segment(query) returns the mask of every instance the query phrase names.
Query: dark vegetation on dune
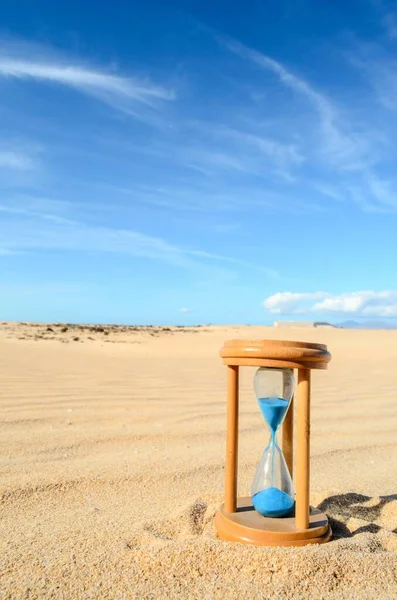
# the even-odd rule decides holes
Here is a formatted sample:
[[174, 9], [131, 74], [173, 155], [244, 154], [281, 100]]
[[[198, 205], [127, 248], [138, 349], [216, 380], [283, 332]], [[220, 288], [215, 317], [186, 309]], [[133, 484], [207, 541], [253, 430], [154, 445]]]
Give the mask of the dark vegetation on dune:
[[133, 338], [134, 335], [142, 334], [154, 337], [158, 337], [164, 335], [171, 335], [189, 333], [198, 333], [198, 331], [208, 331], [199, 325], [191, 327], [179, 325], [173, 326], [161, 326], [147, 325], [143, 326], [131, 325], [102, 325], [82, 324], [64, 323], [44, 324], [20, 322], [21, 323], [14, 323], [2, 322], [0, 326], [10, 333], [9, 337], [16, 337], [21, 340], [54, 340], [66, 343], [72, 342], [99, 341], [111, 343], [140, 343], [136, 340], [132, 339], [126, 339], [126, 336]]

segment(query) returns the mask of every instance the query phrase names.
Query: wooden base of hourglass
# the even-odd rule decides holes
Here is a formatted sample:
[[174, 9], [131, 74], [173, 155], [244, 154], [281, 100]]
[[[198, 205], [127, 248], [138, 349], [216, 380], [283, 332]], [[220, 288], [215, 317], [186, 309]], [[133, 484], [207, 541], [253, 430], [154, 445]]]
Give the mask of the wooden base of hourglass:
[[[333, 535], [325, 514], [309, 505], [310, 477], [310, 373], [312, 369], [326, 369], [331, 357], [325, 345], [314, 343], [272, 340], [232, 340], [226, 342], [220, 352], [223, 362], [228, 368], [227, 436], [226, 443], [225, 488], [225, 504], [216, 515], [215, 524], [219, 537], [224, 540], [264, 546], [296, 546], [329, 541]], [[296, 491], [295, 514], [290, 517], [276, 518], [265, 518], [254, 510], [250, 498], [237, 498], [238, 428], [239, 400], [239, 368], [244, 366], [290, 368], [298, 370], [296, 465]], [[292, 412], [290, 407], [290, 415], [285, 419], [283, 427], [283, 449], [288, 467], [292, 475], [293, 453], [294, 449]]]
[[329, 525], [327, 516], [318, 509], [310, 507], [309, 524], [307, 529], [297, 529], [295, 523], [295, 517], [294, 513], [290, 517], [276, 518], [265, 518], [255, 511], [250, 497], [237, 498], [237, 505], [236, 512], [226, 513], [224, 505], [216, 515], [215, 523], [219, 538], [226, 541], [230, 541], [261, 546], [302, 546], [307, 544], [328, 542], [332, 536], [332, 531]]

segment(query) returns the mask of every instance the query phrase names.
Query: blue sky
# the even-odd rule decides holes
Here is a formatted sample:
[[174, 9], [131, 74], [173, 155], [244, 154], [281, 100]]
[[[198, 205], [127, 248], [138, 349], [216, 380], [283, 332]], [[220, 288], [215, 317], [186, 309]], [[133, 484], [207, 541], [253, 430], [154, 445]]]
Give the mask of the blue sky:
[[13, 1], [0, 6], [0, 319], [140, 323], [268, 323], [281, 318], [305, 318], [338, 321], [348, 318], [397, 317], [396, 267], [397, 245], [397, 3], [378, 0], [321, 1], [169, 1]]

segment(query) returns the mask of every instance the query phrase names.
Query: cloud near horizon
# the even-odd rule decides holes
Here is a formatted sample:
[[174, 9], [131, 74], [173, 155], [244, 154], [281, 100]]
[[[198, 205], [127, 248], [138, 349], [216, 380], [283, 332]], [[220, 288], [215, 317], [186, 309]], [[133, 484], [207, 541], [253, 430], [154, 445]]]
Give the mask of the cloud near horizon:
[[290, 315], [309, 314], [317, 315], [322, 314], [362, 317], [397, 317], [397, 291], [370, 291], [349, 292], [337, 295], [326, 292], [301, 293], [279, 292], [265, 299], [263, 305], [269, 313], [279, 315], [286, 314]]

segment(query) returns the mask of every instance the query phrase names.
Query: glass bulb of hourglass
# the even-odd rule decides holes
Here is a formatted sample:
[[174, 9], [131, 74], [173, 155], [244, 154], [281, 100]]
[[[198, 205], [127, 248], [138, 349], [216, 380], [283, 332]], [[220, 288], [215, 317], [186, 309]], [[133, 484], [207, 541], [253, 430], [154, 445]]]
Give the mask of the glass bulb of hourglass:
[[252, 499], [255, 510], [265, 517], [280, 517], [290, 514], [294, 506], [294, 491], [291, 477], [281, 449], [277, 443], [276, 435], [282, 423], [289, 408], [294, 391], [295, 382], [292, 369], [287, 369], [262, 367], [257, 370], [254, 381], [254, 387], [260, 409], [265, 421], [269, 427], [270, 439], [261, 459], [252, 483], [251, 492]]

